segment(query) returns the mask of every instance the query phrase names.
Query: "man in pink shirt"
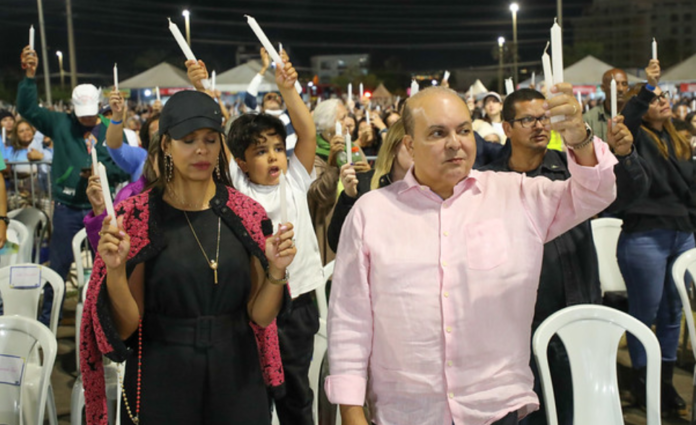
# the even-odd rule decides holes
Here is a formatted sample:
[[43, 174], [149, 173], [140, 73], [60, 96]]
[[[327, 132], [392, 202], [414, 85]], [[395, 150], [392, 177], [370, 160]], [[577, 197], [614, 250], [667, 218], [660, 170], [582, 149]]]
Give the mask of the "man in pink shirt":
[[532, 389], [533, 377], [529, 367], [529, 341], [544, 244], [604, 209], [615, 199], [614, 156], [582, 121], [582, 110], [572, 94], [572, 85], [564, 83], [553, 88], [557, 95], [543, 104], [546, 115], [566, 117], [550, 126], [562, 134], [568, 148], [570, 179], [561, 182], [515, 174], [472, 171], [476, 151], [470, 113], [464, 102], [452, 91], [442, 88], [427, 88], [408, 100], [403, 115], [407, 136], [403, 139], [415, 161], [404, 180], [361, 197], [347, 218], [338, 249], [328, 321], [330, 371], [324, 386], [330, 402], [340, 405], [344, 425], [367, 425], [362, 406], [367, 396], [376, 425], [509, 425], [538, 408], [538, 400]]

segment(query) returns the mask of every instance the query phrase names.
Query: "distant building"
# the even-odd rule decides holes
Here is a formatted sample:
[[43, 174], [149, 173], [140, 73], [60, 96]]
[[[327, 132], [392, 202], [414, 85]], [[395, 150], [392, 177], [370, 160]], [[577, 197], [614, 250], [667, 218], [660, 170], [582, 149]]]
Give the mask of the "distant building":
[[651, 56], [651, 41], [654, 36], [658, 43], [658, 56], [664, 69], [687, 58], [696, 52], [696, 0], [594, 0], [592, 5], [585, 10], [582, 17], [572, 19], [576, 46], [590, 41], [603, 44], [603, 51], [592, 53], [599, 58], [618, 67], [624, 68], [645, 66]]
[[313, 74], [319, 76], [319, 84], [326, 84], [331, 82], [331, 79], [340, 75], [348, 69], [355, 69], [362, 75], [367, 75], [369, 70], [370, 60], [369, 54], [347, 54], [343, 55], [323, 55], [311, 57], [311, 62]]

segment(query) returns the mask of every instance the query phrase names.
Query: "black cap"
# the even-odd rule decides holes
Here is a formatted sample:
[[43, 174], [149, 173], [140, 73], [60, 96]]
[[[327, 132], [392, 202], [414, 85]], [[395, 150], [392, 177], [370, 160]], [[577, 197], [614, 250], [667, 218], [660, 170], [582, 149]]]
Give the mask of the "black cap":
[[180, 139], [193, 132], [200, 129], [207, 128], [223, 133], [222, 121], [223, 117], [219, 105], [208, 95], [204, 93], [195, 91], [182, 91], [174, 95], [167, 101], [162, 110], [159, 123], [159, 130], [160, 134], [167, 134], [174, 139]]
[[14, 120], [14, 116], [10, 111], [6, 110], [0, 110], [0, 120], [1, 120], [7, 117], [12, 117]]

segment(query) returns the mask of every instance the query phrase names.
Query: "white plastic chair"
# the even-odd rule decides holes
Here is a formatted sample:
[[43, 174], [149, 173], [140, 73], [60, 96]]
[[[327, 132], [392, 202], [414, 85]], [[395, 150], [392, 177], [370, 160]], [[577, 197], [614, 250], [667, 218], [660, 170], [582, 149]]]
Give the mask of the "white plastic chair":
[[[0, 293], [4, 302], [4, 315], [14, 315], [36, 320], [39, 312], [39, 301], [44, 287], [48, 284], [53, 288], [54, 296], [54, 302], [52, 308], [49, 329], [56, 337], [61, 305], [59, 301], [63, 299], [65, 288], [64, 280], [52, 269], [31, 263], [24, 263], [0, 268]], [[57, 412], [52, 388], [49, 381], [49, 389], [48, 398], [49, 418], [51, 425], [57, 425]], [[36, 363], [38, 356], [32, 357], [32, 363]], [[31, 280], [28, 276], [35, 278]]]
[[626, 292], [626, 286], [618, 264], [617, 255], [617, 248], [619, 236], [621, 232], [622, 220], [614, 218], [599, 218], [591, 221], [592, 232], [599, 263], [599, 273], [602, 295], [606, 292]]
[[[57, 352], [57, 343], [54, 335], [42, 324], [35, 320], [17, 316], [0, 316], [0, 354], [4, 356], [14, 356], [24, 359], [22, 378], [18, 386], [0, 383], [0, 423], [10, 425], [42, 425], [46, 406], [50, 392], [49, 386], [51, 373], [54, 365]], [[27, 361], [37, 349], [37, 342], [43, 353], [43, 360], [41, 364], [32, 364]], [[5, 361], [12, 358], [5, 357]]]
[[[29, 256], [22, 262], [29, 262], [40, 263], [40, 251], [42, 242], [48, 231], [48, 224], [49, 220], [47, 214], [41, 210], [37, 208], [29, 206], [8, 212], [7, 216], [12, 220], [20, 222], [26, 226], [30, 236], [34, 240], [28, 250]], [[31, 258], [31, 250], [34, 250], [33, 258]]]
[[93, 263], [93, 258], [90, 249], [88, 245], [86, 229], [84, 228], [74, 235], [72, 242], [72, 248], [76, 269], [78, 291], [82, 289], [87, 281], [89, 276], [91, 273], [91, 267]]
[[0, 267], [4, 267], [15, 264], [22, 263], [31, 262], [31, 240], [29, 231], [25, 225], [20, 222], [15, 220], [11, 220], [7, 229], [7, 240], [16, 243], [19, 247], [19, 252], [15, 254], [0, 255]]
[[[679, 256], [672, 267], [672, 276], [674, 281], [682, 303], [687, 329], [688, 335], [693, 344], [696, 344], [696, 330], [688, 292], [693, 280], [696, 275], [696, 249], [690, 249]], [[692, 404], [692, 410], [691, 425], [696, 424], [696, 397], [693, 397]], [[696, 391], [696, 368], [695, 366], [692, 386]], [[687, 271], [691, 278], [691, 281], [687, 282], [686, 277]], [[694, 355], [696, 359], [696, 351]]]
[[618, 345], [624, 332], [628, 331], [642, 343], [647, 355], [646, 394], [646, 416], [648, 425], [660, 425], [660, 383], [661, 353], [658, 341], [652, 330], [633, 317], [618, 310], [600, 305], [577, 305], [558, 311], [543, 322], [533, 336], [533, 351], [539, 370], [543, 393], [546, 404], [546, 417], [549, 425], [558, 425], [557, 415], [552, 382], [547, 356], [548, 342], [557, 333], [564, 345], [569, 357], [573, 387], [574, 424], [624, 425], [624, 421], [619, 394], [616, 365]]

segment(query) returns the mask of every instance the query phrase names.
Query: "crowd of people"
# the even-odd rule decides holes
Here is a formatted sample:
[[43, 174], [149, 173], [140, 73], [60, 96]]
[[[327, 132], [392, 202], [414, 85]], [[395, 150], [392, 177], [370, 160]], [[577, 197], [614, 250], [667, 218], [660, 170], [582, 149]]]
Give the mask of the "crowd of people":
[[[20, 82], [15, 113], [0, 110], [0, 125], [7, 130], [2, 152], [5, 162], [43, 163], [37, 174], [54, 200], [49, 266], [65, 279], [73, 261], [70, 246], [73, 236], [84, 227], [96, 256], [82, 319], [80, 354], [88, 424], [105, 424], [107, 415], [103, 357], [126, 364], [122, 393], [122, 423], [269, 424], [273, 408], [282, 425], [313, 424], [313, 393], [308, 376], [320, 320], [315, 291], [325, 286], [323, 267], [335, 260], [328, 311], [329, 375], [323, 387], [330, 402], [340, 406], [343, 424], [546, 424], [538, 370], [530, 355], [531, 336], [546, 318], [570, 305], [602, 303], [597, 257], [589, 221], [599, 215], [622, 218], [623, 225], [616, 255], [627, 288], [629, 313], [648, 326], [655, 325], [662, 352], [661, 396], [664, 413], [685, 414], [686, 404], [672, 383], [681, 323], [681, 306], [670, 271], [677, 256], [695, 247], [696, 213], [696, 112], [660, 90], [660, 62], [653, 58], [646, 67], [647, 82], [630, 86], [624, 70], [608, 70], [601, 83], [606, 99], [580, 102], [568, 82], [542, 89], [520, 88], [505, 96], [491, 91], [475, 99], [450, 89], [446, 81], [390, 104], [374, 105], [368, 97], [339, 96], [308, 104], [294, 87], [299, 75], [285, 53], [274, 71], [278, 92], [259, 93], [259, 86], [272, 61], [261, 48], [262, 68], [250, 83], [242, 105], [225, 105], [220, 93], [205, 89], [206, 63], [190, 60], [185, 63], [192, 88], [147, 106], [131, 105], [118, 90], [111, 91], [105, 104], [97, 87], [85, 83], [74, 88], [70, 110], [55, 110], [39, 105], [35, 76], [39, 57], [28, 45], [20, 57], [27, 76]], [[554, 338], [548, 352], [560, 425], [573, 423], [572, 381], [568, 356], [560, 339]], [[645, 406], [646, 355], [639, 341], [627, 336], [633, 372], [632, 394], [635, 405]], [[40, 319], [46, 325], [55, 299], [47, 286]], [[102, 184], [115, 194], [115, 217], [109, 216]], [[609, 84], [615, 79], [619, 115], [612, 117]], [[0, 201], [0, 243], [5, 239], [7, 204]], [[106, 168], [107, 181], [100, 180], [93, 157]]]

